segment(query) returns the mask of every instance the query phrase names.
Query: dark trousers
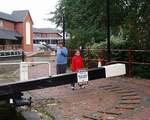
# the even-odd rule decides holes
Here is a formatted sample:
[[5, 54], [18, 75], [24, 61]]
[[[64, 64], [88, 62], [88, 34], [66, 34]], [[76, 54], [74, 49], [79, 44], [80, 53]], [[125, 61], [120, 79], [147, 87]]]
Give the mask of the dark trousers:
[[57, 74], [59, 74], [66, 73], [66, 69], [67, 67], [66, 66], [68, 65], [64, 64], [57, 64]]
[[75, 87], [75, 82], [72, 82], [71, 85], [73, 87]]

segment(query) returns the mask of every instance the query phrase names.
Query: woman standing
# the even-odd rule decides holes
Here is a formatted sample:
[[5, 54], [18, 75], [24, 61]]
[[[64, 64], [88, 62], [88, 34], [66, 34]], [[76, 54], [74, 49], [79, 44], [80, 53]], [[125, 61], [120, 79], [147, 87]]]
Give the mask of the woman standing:
[[67, 65], [67, 61], [68, 57], [67, 59], [68, 55], [68, 51], [66, 47], [64, 47], [64, 43], [62, 42], [60, 42], [58, 48], [57, 46], [56, 57], [57, 70], [57, 74], [59, 74], [66, 73]]

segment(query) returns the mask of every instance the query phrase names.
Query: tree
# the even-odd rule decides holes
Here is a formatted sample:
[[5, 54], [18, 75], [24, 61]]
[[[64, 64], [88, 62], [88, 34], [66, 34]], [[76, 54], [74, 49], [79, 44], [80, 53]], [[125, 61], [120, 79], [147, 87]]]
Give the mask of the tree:
[[[77, 44], [84, 44], [88, 42], [93, 42], [93, 41], [98, 43], [102, 42], [106, 40], [106, 26], [107, 22], [106, 15], [106, 1], [100, 0], [74, 0], [76, 1], [70, 0], [60, 0], [56, 10], [55, 15], [52, 19], [58, 26], [63, 24], [62, 23], [62, 14], [64, 14], [66, 23], [66, 31], [71, 34], [72, 38], [72, 40], [76, 41]], [[111, 35], [117, 36], [121, 34], [123, 34], [123, 38], [126, 43], [126, 47], [124, 44], [124, 47], [129, 48], [129, 47], [135, 49], [146, 49], [150, 48], [150, 44], [149, 40], [150, 36], [150, 1], [148, 0], [110, 0], [110, 6], [111, 31]]]
[[[68, 0], [60, 0], [56, 12], [55, 10], [55, 15], [53, 19], [54, 22], [58, 25], [60, 25], [61, 20], [62, 8], [64, 8], [65, 17], [66, 25], [66, 31], [72, 35], [72, 39], [77, 40], [81, 39], [82, 42], [83, 40], [83, 44], [86, 42], [90, 42], [91, 40], [97, 42], [106, 40], [105, 39], [105, 31], [103, 30], [104, 26], [103, 26], [101, 21], [101, 17], [104, 13], [104, 11], [96, 8], [102, 8], [103, 4], [102, 0], [95, 0], [95, 2], [94, 2], [90, 0], [78, 0], [74, 1]], [[99, 2], [100, 1], [102, 2]], [[94, 13], [96, 14], [93, 14]]]

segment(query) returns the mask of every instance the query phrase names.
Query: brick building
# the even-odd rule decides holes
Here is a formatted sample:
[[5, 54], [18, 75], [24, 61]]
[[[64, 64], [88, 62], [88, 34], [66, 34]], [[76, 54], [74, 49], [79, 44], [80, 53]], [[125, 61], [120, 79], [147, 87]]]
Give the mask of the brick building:
[[32, 27], [33, 23], [32, 19], [28, 10], [17, 10], [19, 11], [14, 11], [10, 14], [5, 14], [7, 13], [0, 12], [0, 49], [1, 51], [14, 50], [14, 51], [20, 49], [24, 50], [26, 52], [32, 52], [33, 50], [33, 46], [32, 35], [33, 37], [32, 31]]
[[50, 46], [55, 48], [58, 42], [62, 41], [62, 35], [60, 35], [60, 33], [57, 29], [47, 28], [33, 28], [33, 45], [34, 51], [36, 51], [40, 50], [41, 46], [42, 47], [41, 43], [43, 43], [43, 42]]
[[57, 43], [60, 41], [62, 41], [62, 35], [60, 35], [60, 31], [56, 30], [58, 29], [48, 28], [34, 28], [32, 27], [33, 23], [31, 16], [28, 10], [17, 10], [19, 11], [14, 11], [10, 14], [0, 12], [0, 56], [3, 56], [7, 51], [11, 51], [16, 52], [14, 51], [22, 50], [25, 52], [31, 52], [40, 50], [41, 46], [40, 42], [44, 43], [43, 42], [52, 47], [56, 47]]

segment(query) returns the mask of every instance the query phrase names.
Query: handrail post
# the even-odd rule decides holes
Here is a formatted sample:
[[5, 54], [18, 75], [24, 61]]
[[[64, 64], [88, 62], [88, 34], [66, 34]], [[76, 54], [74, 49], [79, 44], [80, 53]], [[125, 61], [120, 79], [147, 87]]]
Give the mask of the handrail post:
[[104, 52], [104, 49], [99, 49], [100, 52], [99, 57], [99, 63], [100, 61], [102, 66], [103, 65], [105, 64]]
[[128, 77], [132, 78], [131, 77], [133, 76], [132, 71], [132, 50], [130, 48], [128, 51]]
[[67, 62], [71, 64], [71, 59], [72, 55], [71, 57], [72, 53], [72, 49], [70, 47], [68, 50], [68, 61], [70, 62]]
[[87, 48], [87, 58], [88, 68], [90, 68], [90, 50], [91, 49]]
[[25, 60], [25, 55], [23, 50], [22, 52], [22, 62], [26, 61]]

